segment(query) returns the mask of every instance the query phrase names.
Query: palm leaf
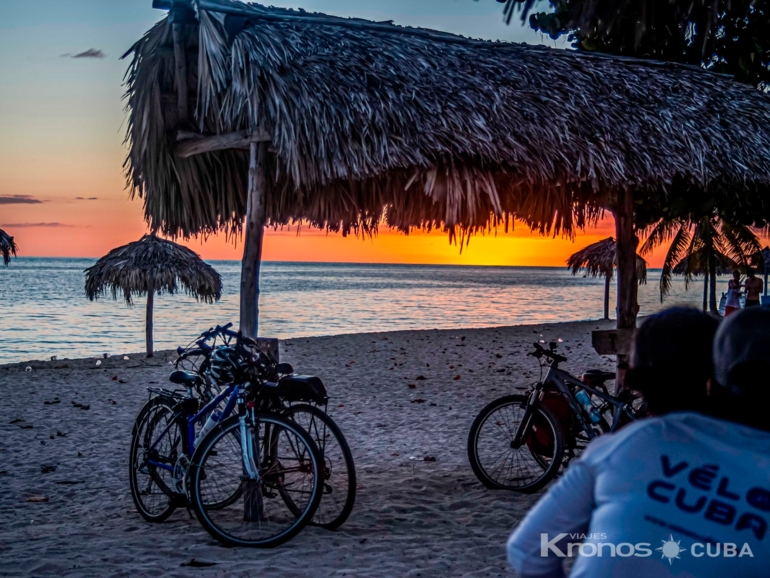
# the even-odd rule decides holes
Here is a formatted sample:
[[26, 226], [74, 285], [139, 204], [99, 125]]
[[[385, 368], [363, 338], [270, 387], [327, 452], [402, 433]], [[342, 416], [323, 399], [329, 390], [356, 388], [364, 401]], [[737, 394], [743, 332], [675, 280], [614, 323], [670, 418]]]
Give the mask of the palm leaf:
[[691, 235], [689, 231], [689, 227], [683, 224], [679, 228], [674, 236], [665, 258], [661, 274], [660, 285], [660, 297], [662, 302], [664, 297], [670, 292], [674, 266], [685, 258], [688, 250], [692, 245]]
[[10, 263], [11, 256], [16, 256], [18, 249], [18, 247], [13, 238], [0, 228], [0, 253], [2, 253], [3, 264], [7, 267]]

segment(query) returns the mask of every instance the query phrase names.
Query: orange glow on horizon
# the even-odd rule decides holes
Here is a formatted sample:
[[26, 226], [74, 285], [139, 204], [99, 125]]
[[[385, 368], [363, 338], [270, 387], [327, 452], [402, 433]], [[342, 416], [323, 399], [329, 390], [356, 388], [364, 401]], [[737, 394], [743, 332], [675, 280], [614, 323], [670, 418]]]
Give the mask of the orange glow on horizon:
[[[461, 249], [458, 242], [450, 244], [447, 234], [440, 232], [413, 232], [408, 235], [384, 229], [372, 238], [359, 238], [304, 228], [298, 234], [295, 230], [267, 230], [262, 256], [265, 261], [433, 264], [495, 266], [564, 266], [569, 255], [589, 244], [614, 235], [613, 219], [604, 219], [594, 228], [578, 233], [574, 241], [568, 238], [545, 236], [530, 232], [526, 226], [518, 224], [513, 232], [500, 232], [473, 236], [469, 244]], [[98, 202], [83, 201], [60, 207], [51, 218], [52, 223], [82, 221], [84, 225], [52, 226], [34, 226], [49, 221], [40, 219], [19, 228], [7, 227], [19, 245], [21, 256], [82, 257], [98, 258], [114, 247], [139, 239], [147, 230], [141, 219], [129, 218], [127, 212], [98, 210]], [[205, 238], [200, 237], [179, 241], [209, 260], [240, 260], [242, 251], [242, 238], [228, 239], [223, 233]], [[662, 252], [647, 260], [651, 266], [660, 266], [663, 256]]]

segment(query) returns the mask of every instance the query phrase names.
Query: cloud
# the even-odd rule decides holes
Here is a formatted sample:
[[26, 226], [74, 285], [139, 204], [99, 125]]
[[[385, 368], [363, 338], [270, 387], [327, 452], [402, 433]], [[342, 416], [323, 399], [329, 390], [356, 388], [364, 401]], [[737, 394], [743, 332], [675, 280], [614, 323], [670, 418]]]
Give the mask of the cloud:
[[98, 200], [98, 197], [91, 197], [87, 198], [81, 197], [80, 196], [75, 198], [77, 200], [84, 200], [89, 201]]
[[0, 225], [0, 226], [8, 229], [29, 228], [52, 228], [63, 227], [67, 228], [74, 227], [74, 225], [65, 224], [56, 222], [49, 223], [18, 223], [4, 224]]
[[71, 58], [98, 58], [100, 59], [106, 56], [102, 50], [98, 49], [91, 48], [81, 53], [76, 54]]
[[100, 59], [106, 56], [103, 51], [99, 49], [92, 48], [82, 52], [74, 55], [68, 54], [61, 56], [68, 56], [75, 59], [86, 58], [98, 58]]
[[30, 195], [12, 195], [10, 196], [0, 196], [0, 205], [21, 204], [39, 204], [44, 202], [40, 200], [35, 198]]

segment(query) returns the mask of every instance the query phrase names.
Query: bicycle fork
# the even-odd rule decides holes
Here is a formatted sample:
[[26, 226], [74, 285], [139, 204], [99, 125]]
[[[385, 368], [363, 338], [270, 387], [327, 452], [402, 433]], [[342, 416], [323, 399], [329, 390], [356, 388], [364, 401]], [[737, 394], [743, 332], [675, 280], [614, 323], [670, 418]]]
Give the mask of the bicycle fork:
[[259, 473], [259, 440], [255, 448], [254, 437], [259, 434], [259, 426], [255, 423], [252, 404], [240, 404], [239, 406], [239, 427], [241, 442], [241, 449], [243, 472], [242, 480], [243, 494], [243, 521], [248, 522], [260, 522], [265, 520], [264, 509], [264, 503], [262, 491], [262, 480]]
[[544, 395], [541, 389], [535, 388], [529, 395], [527, 401], [524, 415], [513, 439], [510, 443], [510, 448], [517, 450], [523, 445], [523, 441], [528, 433], [529, 433], [531, 420], [534, 413], [534, 405], [540, 401]]

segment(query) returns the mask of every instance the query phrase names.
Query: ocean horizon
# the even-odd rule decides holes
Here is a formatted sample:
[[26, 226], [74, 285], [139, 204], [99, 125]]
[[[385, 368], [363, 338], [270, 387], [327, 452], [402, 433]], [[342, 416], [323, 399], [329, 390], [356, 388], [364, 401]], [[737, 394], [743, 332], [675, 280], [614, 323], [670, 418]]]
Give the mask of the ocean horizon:
[[[560, 322], [596, 319], [602, 317], [604, 279], [575, 276], [565, 267], [531, 267], [299, 262], [266, 262], [262, 264], [259, 335], [267, 337], [288, 338], [404, 330], [465, 328]], [[99, 356], [141, 352], [144, 348], [145, 298], [135, 298], [133, 307], [126, 306], [120, 294], [115, 302], [109, 294], [91, 303], [85, 295], [83, 271], [97, 260], [93, 258], [19, 257], [0, 271], [0, 313], [3, 319], [3, 337], [0, 349], [0, 363]], [[191, 342], [203, 329], [229, 322], [238, 323], [240, 261], [207, 261], [220, 272], [223, 282], [223, 298], [215, 304], [204, 304], [183, 293], [156, 296], [154, 315], [155, 350], [171, 349]], [[658, 291], [659, 268], [648, 270], [648, 283], [639, 287], [640, 315], [648, 314], [674, 304], [702, 304], [702, 285], [697, 282], [686, 292], [682, 278], [675, 278], [670, 296], [661, 304]], [[726, 289], [727, 279], [719, 280], [718, 293]], [[614, 309], [615, 285], [613, 281], [610, 308]]]

